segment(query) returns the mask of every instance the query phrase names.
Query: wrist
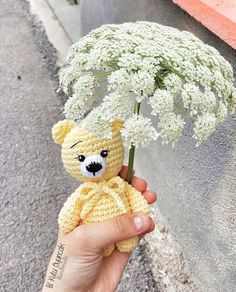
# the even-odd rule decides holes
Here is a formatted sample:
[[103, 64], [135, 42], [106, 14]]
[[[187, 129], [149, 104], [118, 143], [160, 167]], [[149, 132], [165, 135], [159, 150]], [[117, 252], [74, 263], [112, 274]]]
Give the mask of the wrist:
[[74, 286], [72, 290], [69, 284], [68, 286], [64, 281], [63, 276], [65, 268], [68, 258], [64, 253], [65, 251], [65, 244], [61, 243], [58, 241], [50, 260], [48, 266], [43, 287], [42, 292], [76, 292], [80, 291], [76, 288]]
[[48, 288], [44, 286], [42, 290], [42, 292], [81, 292], [78, 290], [76, 290], [72, 289], [74, 290], [64, 288], [60, 288], [56, 287], [52, 288]]
[[78, 288], [73, 287], [73, 288], [68, 287], [71, 285], [68, 285], [62, 281], [61, 280], [57, 280], [53, 285], [49, 285], [49, 283], [45, 281], [44, 285], [43, 286], [42, 292], [90, 292], [88, 291], [82, 291]]

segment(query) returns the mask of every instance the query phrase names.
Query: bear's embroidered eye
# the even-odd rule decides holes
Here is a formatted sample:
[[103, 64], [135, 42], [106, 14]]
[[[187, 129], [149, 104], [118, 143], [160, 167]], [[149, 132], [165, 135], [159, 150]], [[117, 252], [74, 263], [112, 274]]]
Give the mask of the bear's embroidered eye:
[[100, 154], [103, 158], [104, 158], [108, 156], [108, 150], [102, 150]]
[[77, 159], [81, 162], [83, 162], [85, 160], [85, 156], [84, 155], [81, 155], [77, 156]]

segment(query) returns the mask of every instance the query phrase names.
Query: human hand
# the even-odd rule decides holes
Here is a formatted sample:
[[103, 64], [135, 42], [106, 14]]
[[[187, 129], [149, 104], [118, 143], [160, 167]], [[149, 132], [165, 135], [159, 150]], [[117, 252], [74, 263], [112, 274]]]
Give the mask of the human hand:
[[[104, 258], [102, 255], [103, 248], [113, 243], [137, 236], [141, 236], [154, 230], [154, 224], [151, 218], [144, 214], [137, 213], [135, 214], [126, 214], [112, 219], [97, 223], [87, 225], [83, 224], [79, 226], [69, 234], [64, 234], [59, 232], [57, 245], [51, 258], [42, 292], [50, 291], [63, 292], [86, 292], [90, 291], [103, 292], [108, 292], [113, 291], [117, 288], [131, 253], [122, 253], [116, 250], [108, 257]], [[147, 189], [147, 182], [134, 176], [132, 180], [132, 186], [142, 192], [147, 202], [151, 204], [156, 201], [156, 194]], [[119, 175], [124, 179], [127, 174], [127, 167], [124, 165]]]

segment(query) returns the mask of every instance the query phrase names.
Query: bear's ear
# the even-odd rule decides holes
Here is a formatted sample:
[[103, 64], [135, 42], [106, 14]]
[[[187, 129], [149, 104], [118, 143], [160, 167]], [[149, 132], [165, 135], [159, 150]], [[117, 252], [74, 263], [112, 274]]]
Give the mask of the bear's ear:
[[111, 124], [112, 132], [118, 132], [123, 128], [124, 122], [123, 120], [117, 119], [118, 120], [114, 120]]
[[66, 136], [71, 130], [71, 129], [75, 127], [75, 123], [72, 121], [66, 120], [62, 120], [64, 121], [59, 121], [58, 123], [53, 126], [52, 131], [52, 136], [54, 140], [54, 142], [58, 144], [62, 144]]

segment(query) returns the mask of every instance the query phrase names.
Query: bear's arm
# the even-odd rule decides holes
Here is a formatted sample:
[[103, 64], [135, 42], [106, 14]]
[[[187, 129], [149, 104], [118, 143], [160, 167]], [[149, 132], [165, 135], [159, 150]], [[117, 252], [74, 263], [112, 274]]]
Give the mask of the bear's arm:
[[64, 204], [64, 205], [59, 214], [58, 222], [60, 230], [64, 232], [64, 233], [68, 233], [75, 229], [77, 226], [80, 219], [80, 214], [82, 207], [82, 203], [79, 199], [79, 193], [78, 188], [67, 200]]
[[150, 209], [149, 205], [144, 197], [141, 192], [137, 191], [135, 188], [130, 185], [127, 185], [126, 194], [130, 204], [131, 210], [133, 212], [140, 212], [144, 213], [149, 214], [150, 210]]

